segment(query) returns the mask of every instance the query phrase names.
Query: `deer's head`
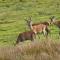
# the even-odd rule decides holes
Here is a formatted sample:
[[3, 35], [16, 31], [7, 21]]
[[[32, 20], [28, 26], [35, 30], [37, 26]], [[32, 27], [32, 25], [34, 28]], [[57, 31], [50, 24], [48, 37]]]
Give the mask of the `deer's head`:
[[55, 16], [51, 16], [53, 17], [50, 17], [50, 24], [53, 24], [54, 23], [56, 19], [55, 20]]
[[25, 19], [25, 20], [27, 23], [28, 27], [30, 27], [31, 29], [32, 24], [32, 20], [30, 16], [29, 19]]

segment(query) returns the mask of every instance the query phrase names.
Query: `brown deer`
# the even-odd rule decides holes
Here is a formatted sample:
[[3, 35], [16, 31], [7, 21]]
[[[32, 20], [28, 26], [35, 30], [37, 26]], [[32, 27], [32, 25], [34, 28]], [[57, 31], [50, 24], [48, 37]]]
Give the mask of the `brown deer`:
[[17, 39], [16, 44], [19, 44], [17, 43], [22, 42], [26, 40], [31, 40], [32, 42], [35, 38], [35, 33], [32, 31], [28, 31], [20, 33]]
[[[30, 29], [31, 30], [36, 34], [39, 33], [43, 32], [41, 33], [45, 34], [43, 35], [47, 37], [49, 30], [48, 28], [49, 24], [48, 22], [45, 22], [33, 24], [30, 16], [29, 20], [24, 20], [26, 21], [28, 26]], [[40, 38], [40, 37], [39, 36], [39, 38]]]
[[[60, 29], [60, 21], [56, 21], [55, 16], [52, 16], [50, 19], [50, 24], [54, 24], [55, 25]], [[60, 36], [60, 32], [59, 30], [59, 34]]]

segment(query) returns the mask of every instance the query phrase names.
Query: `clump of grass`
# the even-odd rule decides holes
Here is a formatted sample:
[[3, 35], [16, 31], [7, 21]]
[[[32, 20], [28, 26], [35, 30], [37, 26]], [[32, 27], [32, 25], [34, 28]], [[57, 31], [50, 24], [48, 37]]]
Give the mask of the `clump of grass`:
[[19, 45], [11, 47], [0, 47], [0, 60], [59, 60], [60, 58], [60, 44], [58, 44], [50, 40], [47, 41], [46, 39], [46, 41], [38, 42], [35, 41], [30, 43], [25, 44], [21, 43]]

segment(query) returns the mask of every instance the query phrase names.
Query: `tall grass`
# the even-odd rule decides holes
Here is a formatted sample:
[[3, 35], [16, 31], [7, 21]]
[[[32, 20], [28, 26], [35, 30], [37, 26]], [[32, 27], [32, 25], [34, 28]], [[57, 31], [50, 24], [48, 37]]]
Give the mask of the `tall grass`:
[[0, 60], [60, 60], [60, 42], [59, 44], [54, 42], [50, 40], [46, 40], [46, 41], [39, 42], [35, 41], [30, 43], [25, 44], [21, 43], [15, 46], [11, 47], [12, 46], [8, 47], [0, 47]]

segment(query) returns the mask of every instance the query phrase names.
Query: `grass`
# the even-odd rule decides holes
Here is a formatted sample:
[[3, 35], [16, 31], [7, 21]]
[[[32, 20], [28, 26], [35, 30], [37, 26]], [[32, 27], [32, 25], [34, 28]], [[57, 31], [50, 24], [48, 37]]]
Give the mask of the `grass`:
[[[60, 58], [60, 43], [53, 42], [52, 40], [46, 40], [39, 42], [37, 41], [26, 43], [23, 42], [16, 46], [11, 46], [13, 47], [10, 46], [0, 47], [0, 60], [59, 60]], [[24, 43], [24, 44], [23, 45], [23, 43]]]
[[23, 32], [28, 30], [27, 25], [26, 27], [26, 23], [24, 19], [28, 19], [29, 15], [30, 16], [32, 17], [32, 21], [35, 23], [40, 22], [49, 21], [49, 19], [51, 16], [55, 16], [57, 20], [60, 20], [60, 0], [0, 0], [0, 60], [60, 60], [60, 37], [58, 40], [59, 35], [58, 34], [59, 30], [55, 25], [49, 26], [50, 30], [51, 30], [51, 34], [48, 35], [48, 39], [46, 39], [43, 35], [43, 34], [40, 35], [40, 39], [37, 38], [36, 41], [33, 42], [29, 41], [21, 42], [23, 43], [16, 45], [18, 46], [14, 46], [14, 42], [15, 43], [20, 32]]
[[[24, 32], [26, 29], [26, 22], [23, 20], [27, 18], [27, 20], [29, 16], [32, 16], [32, 19], [34, 23], [46, 21], [49, 21], [49, 18], [54, 15], [54, 17], [55, 15], [58, 20], [60, 19], [60, 1], [58, 0], [53, 1], [55, 0], [41, 0], [43, 1], [39, 0], [33, 0], [35, 1], [31, 0], [0, 0], [0, 45], [4, 45], [2, 46], [7, 45], [13, 45], [13, 42], [14, 44], [16, 40], [18, 35], [20, 32]], [[51, 33], [51, 39], [54, 40], [59, 41], [58, 37], [58, 33], [59, 29], [57, 27], [53, 26], [51, 27], [50, 25]], [[41, 35], [40, 35], [40, 36], [44, 37]], [[42, 39], [43, 38], [39, 39], [42, 40]], [[50, 38], [50, 35], [49, 36]]]

